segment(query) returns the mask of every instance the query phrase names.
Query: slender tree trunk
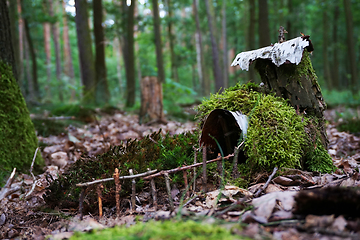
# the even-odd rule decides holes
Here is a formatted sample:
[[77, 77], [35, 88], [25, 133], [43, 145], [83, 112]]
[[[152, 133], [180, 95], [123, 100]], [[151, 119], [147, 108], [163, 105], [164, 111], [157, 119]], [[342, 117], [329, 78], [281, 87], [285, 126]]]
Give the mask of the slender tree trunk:
[[108, 87], [106, 67], [105, 60], [105, 42], [104, 33], [102, 25], [103, 19], [103, 13], [102, 0], [93, 0], [93, 15], [94, 25], [95, 47], [95, 59], [96, 81], [96, 102], [101, 104], [108, 103], [110, 99], [110, 95]]
[[270, 46], [271, 42], [269, 26], [268, 6], [268, 4], [267, 0], [258, 0], [259, 8], [259, 14], [258, 18], [259, 26], [259, 43], [260, 47]]
[[[55, 51], [56, 72], [56, 77], [59, 84], [58, 88], [59, 99], [62, 103], [64, 99], [63, 96], [63, 85], [61, 75], [62, 70], [61, 69], [61, 59], [60, 52], [61, 54], [60, 39], [59, 24], [57, 20], [56, 22], [51, 24], [51, 30], [53, 38], [54, 45]], [[53, 0], [48, 0], [49, 6], [49, 13], [51, 17], [54, 17], [57, 12], [56, 10], [57, 8], [57, 2], [53, 3]]]
[[215, 85], [215, 92], [218, 92], [224, 85], [222, 79], [222, 72], [220, 67], [219, 52], [214, 30], [214, 20], [212, 14], [211, 16], [210, 8], [210, 4], [209, 0], [205, 0], [205, 3], [208, 20], [208, 24], [209, 28], [211, 41], [212, 47], [212, 56], [214, 68], [213, 71], [214, 71]]
[[161, 35], [160, 22], [159, 11], [158, 0], [152, 0], [153, 6], [154, 27], [155, 44], [156, 48], [156, 54], [158, 73], [158, 81], [162, 83], [165, 82], [165, 73], [163, 63], [162, 46]]
[[228, 67], [229, 63], [228, 58], [227, 34], [226, 13], [226, 0], [223, 0], [222, 11], [222, 30], [223, 54], [223, 83], [225, 88], [227, 88], [229, 84], [228, 81], [228, 74], [229, 76]]
[[323, 49], [322, 48], [323, 54], [323, 68], [325, 81], [329, 89], [333, 88], [332, 87], [332, 81], [331, 77], [329, 61], [328, 56], [328, 51], [329, 43], [328, 38], [329, 30], [329, 26], [328, 21], [329, 23], [328, 14], [328, 7], [326, 2], [324, 0], [323, 2], [323, 45], [322, 43]]
[[[29, 45], [25, 35], [23, 35], [24, 41], [23, 39], [24, 44], [24, 48], [25, 66], [25, 73], [27, 85], [27, 98], [26, 96], [27, 102], [32, 103], [34, 102], [36, 98], [34, 83], [32, 79], [31, 66], [31, 62], [29, 50]], [[24, 23], [24, 27], [25, 29], [25, 25]]]
[[[74, 70], [70, 45], [69, 36], [69, 30], [68, 26], [67, 17], [65, 9], [65, 0], [62, 0], [62, 7], [63, 15], [62, 13], [63, 19], [63, 37], [64, 67], [64, 73], [69, 79], [70, 85], [75, 86]], [[70, 101], [74, 101], [76, 97], [76, 93], [75, 89], [71, 89], [71, 96]]]
[[199, 16], [198, 11], [199, 0], [193, 0], [193, 10], [195, 19], [196, 27], [195, 38], [196, 44], [197, 60], [197, 64], [199, 79], [199, 81], [202, 87], [202, 95], [205, 96], [209, 94], [210, 94], [210, 84], [209, 79], [205, 77], [206, 73], [204, 61], [204, 54], [202, 40], [202, 36], [201, 32]]
[[[128, 107], [132, 107], [135, 103], [135, 62], [134, 39], [134, 23], [135, 5], [134, 1], [131, 1], [131, 5], [128, 8], [127, 13], [127, 24], [126, 45], [126, 49], [123, 51], [125, 55], [126, 63], [126, 73], [127, 85], [126, 83], [127, 89], [127, 95], [126, 106]], [[122, 3], [126, 5], [126, 2]]]
[[[140, 82], [142, 78], [141, 66], [140, 62], [140, 58], [136, 56], [139, 54], [140, 50], [139, 45], [137, 41], [134, 41], [134, 45], [135, 51], [134, 56], [136, 65], [136, 69], [137, 77], [138, 81]], [[135, 1], [134, 12], [134, 18], [137, 19], [138, 19], [139, 15], [138, 6], [138, 1]], [[135, 22], [134, 25], [134, 36], [135, 40], [137, 38], [138, 30], [138, 26]]]
[[351, 1], [349, 0], [343, 0], [345, 12], [346, 22], [347, 42], [348, 57], [346, 58], [349, 60], [350, 66], [351, 81], [352, 93], [356, 93], [358, 89], [357, 78], [356, 56], [356, 52], [355, 47], [353, 29], [353, 21], [351, 7]]
[[171, 67], [171, 77], [174, 81], [178, 82], [179, 81], [178, 77], [177, 66], [177, 61], [174, 49], [175, 48], [174, 44], [173, 25], [173, 21], [172, 4], [171, 0], [166, 0], [167, 7], [168, 13], [168, 24], [167, 22], [168, 28], [168, 33], [170, 49]]
[[296, 35], [297, 34], [293, 32], [292, 25], [292, 19], [290, 19], [290, 15], [291, 17], [293, 13], [293, 5], [291, 0], [289, 0], [287, 1], [288, 15], [286, 23], [286, 29], [288, 33], [288, 38], [291, 39], [295, 37]]
[[[34, 89], [33, 101], [38, 101], [39, 99], [39, 88], [37, 76], [37, 70], [36, 55], [35, 50], [33, 44], [32, 38], [31, 37], [29, 24], [27, 18], [24, 18], [24, 23], [26, 39], [28, 44], [28, 49], [30, 54], [32, 65], [32, 80]], [[22, 5], [22, 10], [23, 8], [24, 10], [24, 6]], [[23, 5], [23, 0], [22, 1], [22, 3]]]
[[51, 27], [49, 22], [45, 22], [44, 24], [43, 22], [44, 38], [44, 44], [46, 59], [46, 64], [47, 80], [45, 88], [46, 92], [46, 99], [49, 100], [51, 99], [51, 91], [50, 87], [51, 83], [51, 50], [50, 35], [50, 31]]
[[20, 55], [19, 42], [18, 21], [19, 16], [18, 15], [18, 10], [17, 1], [13, 0], [9, 2], [9, 7], [10, 27], [12, 44], [14, 52], [14, 59], [15, 61], [13, 67], [13, 74], [21, 88], [22, 84], [20, 77]]
[[336, 0], [334, 3], [335, 4], [334, 9], [333, 29], [333, 35], [332, 39], [333, 45], [333, 56], [332, 79], [333, 83], [332, 84], [335, 90], [339, 88], [339, 72], [338, 49], [338, 31], [339, 17], [340, 13], [338, 3]]
[[[249, 6], [249, 22], [248, 29], [247, 48], [249, 50], [254, 50], [255, 48], [255, 20], [256, 22], [255, 15], [255, 1], [253, 0], [248, 0]], [[248, 75], [248, 80], [253, 81], [255, 80], [255, 71], [253, 66], [249, 68]]]
[[17, 7], [19, 19], [18, 20], [18, 25], [19, 47], [19, 56], [20, 56], [18, 68], [18, 73], [19, 83], [21, 82], [20, 88], [24, 96], [26, 96], [25, 92], [24, 75], [24, 66], [23, 62], [24, 54], [24, 41], [23, 33], [24, 27], [21, 8], [21, 4], [20, 0], [17, 0]]
[[88, 23], [87, 0], [75, 0], [76, 15], [75, 20], [76, 22], [77, 36], [79, 53], [80, 69], [83, 88], [83, 97], [82, 101], [87, 104], [91, 104], [95, 103], [95, 71], [93, 57], [92, 47], [92, 43], [90, 35], [89, 22]]
[[116, 68], [117, 66], [117, 73], [119, 88], [119, 94], [121, 95], [123, 91], [122, 88], [123, 83], [121, 71], [122, 65], [121, 67], [120, 61], [121, 63], [122, 50], [119, 38], [118, 37], [114, 39], [114, 45], [113, 43], [114, 50], [116, 57], [117, 63]]

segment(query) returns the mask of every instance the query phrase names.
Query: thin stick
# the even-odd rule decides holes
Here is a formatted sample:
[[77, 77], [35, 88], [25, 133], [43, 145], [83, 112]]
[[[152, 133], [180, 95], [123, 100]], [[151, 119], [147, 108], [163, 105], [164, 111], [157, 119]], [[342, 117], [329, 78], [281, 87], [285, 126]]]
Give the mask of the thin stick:
[[82, 189], [79, 200], [79, 206], [80, 216], [80, 220], [83, 220], [83, 202], [84, 200], [86, 187], [82, 187]]
[[10, 189], [11, 186], [14, 180], [15, 172], [16, 172], [16, 168], [14, 168], [4, 187], [1, 189], [0, 194], [0, 201], [4, 198], [11, 194], [12, 193], [22, 188], [19, 186], [12, 189]]
[[[196, 190], [196, 167], [194, 167], [193, 170], [193, 188], [192, 190], [194, 194]], [[197, 149], [194, 147], [193, 146], [194, 152], [194, 164], [198, 163], [197, 162], [197, 153], [198, 149]]]
[[[131, 179], [146, 176], [154, 173], [158, 170], [151, 170], [144, 173], [134, 175], [130, 176], [121, 176], [120, 175], [119, 180], [127, 179]], [[105, 179], [95, 180], [95, 181], [83, 183], [76, 184], [77, 187], [89, 186], [93, 184], [101, 183], [114, 180], [114, 178], [107, 178]]]
[[170, 209], [172, 213], [174, 210], [174, 205], [173, 200], [171, 195], [170, 180], [169, 175], [166, 171], [164, 174], [166, 185], [166, 187], [168, 195], [170, 205]]
[[265, 190], [276, 173], [278, 169], [277, 167], [274, 167], [272, 174], [270, 175], [267, 181], [254, 195], [255, 198], [259, 196], [261, 193], [261, 192]]
[[[206, 169], [207, 161], [206, 163], [207, 157], [206, 146], [203, 146], [203, 165], [202, 163], [203, 169], [202, 168], [203, 172], [202, 187], [202, 191], [204, 192], [207, 192], [207, 173]], [[222, 159], [220, 158], [216, 158], [220, 160]]]
[[[168, 174], [189, 169], [203, 165], [203, 163], [197, 163], [195, 164], [183, 167], [179, 167], [174, 169], [168, 170], [164, 170], [152, 175], [144, 177], [143, 179], [145, 180], [160, 176], [166, 174], [164, 173], [168, 173]], [[206, 164], [207, 164], [218, 161], [222, 160], [222, 157], [207, 161]], [[223, 159], [227, 159], [234, 156], [233, 154], [229, 154], [229, 155], [223, 158]]]
[[16, 172], [16, 168], [14, 168], [4, 187], [5, 188], [10, 188], [14, 180], [14, 177]]
[[119, 178], [119, 172], [118, 168], [115, 168], [115, 171], [113, 175], [114, 177], [116, 189], [115, 193], [116, 203], [116, 211], [117, 217], [120, 217], [120, 196], [121, 186]]
[[[136, 184], [135, 179], [132, 179], [132, 190], [131, 199], [132, 211], [135, 211], [135, 205], [136, 189]], [[129, 170], [130, 175], [133, 175], [133, 171], [134, 170], [130, 169]]]
[[196, 195], [195, 195], [185, 203], [182, 207], [185, 207], [187, 205], [199, 196], [197, 193]]
[[186, 198], [189, 198], [188, 183], [187, 174], [186, 170], [183, 171], [184, 185], [186, 193]]
[[239, 146], [235, 147], [234, 154], [233, 162], [233, 166], [232, 177], [235, 179], [239, 178], [239, 174], [237, 164], [238, 166], [238, 156], [241, 148], [244, 143], [244, 141], [242, 141]]
[[102, 206], [102, 196], [101, 192], [102, 192], [103, 185], [100, 183], [97, 187], [97, 191], [96, 189], [98, 200], [99, 213], [99, 217], [100, 219], [103, 215]]
[[150, 180], [151, 185], [152, 195], [153, 201], [153, 205], [156, 211], [157, 209], [157, 203], [156, 190], [154, 178], [151, 178], [151, 182]]
[[39, 146], [38, 149], [37, 147], [33, 157], [32, 163], [30, 168], [30, 172], [33, 178], [33, 184], [31, 190], [25, 195], [25, 199], [27, 200], [31, 197], [30, 196], [35, 189], [37, 182], [37, 181], [32, 171], [33, 170], [33, 166], [37, 155], [37, 153], [39, 149]]

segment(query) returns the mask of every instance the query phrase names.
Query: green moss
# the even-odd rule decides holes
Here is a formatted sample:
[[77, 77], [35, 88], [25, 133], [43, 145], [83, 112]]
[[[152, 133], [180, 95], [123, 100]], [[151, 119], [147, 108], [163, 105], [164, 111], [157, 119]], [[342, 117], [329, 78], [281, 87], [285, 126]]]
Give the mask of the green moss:
[[249, 239], [247, 238], [232, 234], [230, 230], [215, 224], [206, 224], [189, 220], [184, 222], [164, 221], [152, 221], [145, 223], [138, 223], [127, 228], [125, 226], [110, 228], [103, 230], [94, 231], [89, 233], [75, 233], [70, 239], [72, 240], [89, 239], [109, 239], [107, 240], [116, 239], [140, 239], [144, 240], [149, 239], [163, 239], [182, 240], [187, 239], [208, 240], [215, 239], [213, 240], [224, 239]]
[[320, 91], [321, 90], [320, 86], [318, 83], [317, 79], [318, 79], [314, 69], [313, 68], [311, 60], [308, 52], [304, 50], [301, 62], [299, 64], [295, 69], [295, 74], [292, 75], [295, 76], [299, 76], [300, 78], [305, 75], [306, 76], [311, 78], [312, 80], [312, 84], [317, 87]]
[[[0, 96], [1, 94], [0, 108], [0, 179], [11, 172], [14, 167], [16, 167], [18, 171], [28, 171], [30, 167], [35, 151], [38, 145], [34, 127], [31, 121], [25, 101], [15, 80], [12, 73], [11, 67], [3, 63], [0, 63]], [[39, 167], [44, 164], [41, 154], [38, 154], [35, 163], [35, 167]]]
[[316, 144], [311, 151], [308, 152], [305, 157], [305, 165], [308, 170], [313, 171], [317, 171], [323, 173], [327, 173], [332, 172], [336, 170], [336, 168], [333, 164], [332, 160], [330, 156], [319, 139], [318, 137]]

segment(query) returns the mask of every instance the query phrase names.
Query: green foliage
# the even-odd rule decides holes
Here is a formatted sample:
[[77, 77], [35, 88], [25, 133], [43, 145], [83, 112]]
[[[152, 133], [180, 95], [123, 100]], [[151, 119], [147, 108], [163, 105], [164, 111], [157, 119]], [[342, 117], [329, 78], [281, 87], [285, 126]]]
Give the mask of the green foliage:
[[230, 230], [215, 224], [205, 224], [200, 222], [196, 222], [191, 220], [187, 221], [181, 221], [177, 222], [166, 220], [168, 221], [150, 221], [146, 223], [137, 223], [129, 227], [124, 226], [111, 228], [85, 233], [76, 232], [70, 239], [72, 240], [89, 239], [106, 239], [110, 240], [114, 239], [136, 239], [143, 240], [150, 239], [154, 240], [167, 239], [178, 240], [189, 239], [202, 240], [235, 239], [247, 239], [245, 238], [239, 238], [240, 236], [232, 234]]
[[47, 137], [51, 135], [57, 136], [58, 135], [66, 132], [65, 127], [66, 129], [67, 124], [61, 121], [57, 121], [44, 119], [32, 119], [32, 121], [37, 132], [37, 135], [44, 136], [42, 137]]
[[[49, 205], [66, 206], [77, 205], [80, 189], [74, 184], [91, 181], [95, 179], [112, 177], [115, 168], [119, 169], [121, 175], [128, 175], [128, 170], [133, 168], [134, 174], [146, 172], [148, 168], [160, 170], [172, 169], [184, 165], [188, 165], [193, 163], [193, 147], [198, 144], [198, 133], [187, 133], [171, 136], [170, 135], [162, 136], [159, 131], [152, 134], [140, 140], [130, 140], [121, 146], [112, 147], [109, 151], [96, 157], [83, 157], [71, 166], [68, 173], [61, 176], [51, 184], [46, 193], [45, 200]], [[114, 202], [114, 197], [106, 198], [114, 193], [115, 187], [114, 182], [107, 182], [104, 186], [104, 198]], [[130, 181], [123, 185], [121, 194], [126, 195], [130, 189]], [[92, 205], [96, 199], [94, 190], [89, 193], [89, 204]], [[141, 188], [143, 183], [139, 180], [136, 187]], [[182, 179], [175, 174], [172, 180]]]
[[95, 112], [94, 107], [88, 106], [84, 106], [76, 104], [70, 104], [68, 105], [61, 105], [57, 106], [51, 110], [52, 115], [57, 116], [72, 116], [76, 118], [78, 120], [85, 122], [91, 122], [95, 120]]
[[330, 90], [324, 89], [322, 92], [327, 104], [330, 108], [339, 105], [352, 106], [356, 106], [360, 105], [360, 92], [357, 92], [357, 94], [353, 94], [350, 90], [345, 90], [341, 91], [335, 90]]
[[[18, 86], [13, 76], [11, 67], [5, 64], [0, 62], [0, 94], [2, 97], [0, 104], [0, 181], [16, 167], [18, 171], [28, 171], [32, 162], [33, 156], [37, 147], [37, 140], [33, 124], [32, 124], [26, 104]], [[35, 167], [38, 168], [44, 164], [41, 154], [38, 154], [35, 163]]]
[[333, 164], [332, 160], [330, 156], [319, 139], [317, 139], [316, 145], [313, 149], [313, 150], [308, 152], [305, 157], [305, 165], [308, 170], [313, 171], [317, 171], [323, 173], [327, 173], [332, 172], [336, 170], [336, 168]]

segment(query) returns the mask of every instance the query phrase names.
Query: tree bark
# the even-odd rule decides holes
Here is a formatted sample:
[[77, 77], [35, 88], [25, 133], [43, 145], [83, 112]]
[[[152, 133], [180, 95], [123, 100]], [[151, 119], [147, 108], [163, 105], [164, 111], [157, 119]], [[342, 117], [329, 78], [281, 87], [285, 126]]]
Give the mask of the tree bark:
[[[63, 22], [63, 42], [64, 62], [64, 73], [69, 79], [70, 85], [75, 86], [74, 72], [74, 68], [73, 66], [71, 50], [69, 38], [69, 31], [67, 19], [67, 15], [65, 9], [65, 4], [66, 6], [65, 0], [62, 0]], [[76, 93], [75, 89], [71, 89], [71, 96], [70, 101], [74, 101], [76, 97]]]
[[23, 84], [20, 85], [20, 88], [24, 96], [25, 96], [24, 74], [24, 66], [23, 62], [24, 54], [24, 41], [23, 33], [24, 27], [22, 15], [22, 11], [21, 4], [20, 0], [17, 0], [17, 5], [19, 20], [18, 18], [18, 23], [19, 43], [19, 51], [20, 61], [18, 67], [19, 68], [18, 73], [18, 78], [21, 79], [17, 81], [19, 81]]
[[[56, 74], [56, 77], [59, 85], [58, 86], [58, 91], [59, 99], [62, 103], [64, 99], [63, 96], [63, 85], [61, 75], [62, 70], [61, 69], [61, 59], [60, 55], [61, 51], [60, 42], [60, 38], [59, 25], [58, 21], [51, 23], [51, 30], [53, 38], [54, 45], [55, 51]], [[57, 14], [56, 8], [57, 10], [56, 4], [58, 3], [53, 3], [53, 0], [48, 0], [49, 6], [49, 13], [52, 18], [55, 18], [56, 12]]]
[[[132, 107], [135, 103], [135, 62], [134, 39], [134, 22], [135, 4], [132, 0], [130, 5], [127, 10], [127, 20], [126, 29], [126, 36], [123, 49], [126, 71], [126, 84], [127, 88], [126, 95], [127, 93], [126, 104], [127, 107]], [[123, 1], [123, 7], [124, 9], [127, 1]]]
[[212, 53], [213, 67], [215, 82], [215, 92], [218, 92], [223, 86], [222, 76], [222, 72], [220, 67], [219, 56], [219, 52], [214, 31], [214, 20], [212, 14], [211, 16], [210, 8], [210, 4], [209, 0], [205, 0], [205, 3], [208, 21], [208, 25], [210, 33], [210, 36], [212, 48]]
[[[37, 76], [37, 70], [36, 55], [35, 50], [33, 44], [32, 38], [31, 37], [29, 24], [27, 18], [24, 18], [24, 24], [26, 40], [28, 48], [28, 51], [30, 55], [32, 66], [31, 70], [32, 68], [31, 74], [32, 78], [31, 78], [33, 89], [33, 95], [31, 100], [37, 102], [39, 99], [39, 88]], [[22, 8], [24, 8], [23, 5]]]
[[351, 83], [352, 91], [355, 95], [358, 89], [357, 78], [356, 55], [355, 44], [354, 40], [353, 27], [353, 20], [351, 8], [351, 1], [349, 0], [345, 0], [343, 1], [344, 5], [346, 22], [347, 43], [348, 56], [348, 60], [350, 64]]
[[196, 44], [197, 60], [197, 64], [199, 79], [199, 81], [202, 87], [202, 95], [205, 96], [209, 94], [210, 94], [210, 86], [209, 79], [205, 77], [206, 73], [204, 58], [204, 53], [202, 40], [202, 36], [198, 11], [199, 0], [193, 0], [193, 9], [195, 20], [196, 25], [195, 40]]
[[271, 44], [270, 32], [269, 27], [268, 4], [267, 0], [258, 0], [259, 10], [258, 14], [259, 32], [259, 47], [263, 47], [268, 46]]
[[[255, 1], [253, 0], [248, 0], [249, 6], [249, 20], [248, 31], [247, 46], [247, 50], [254, 50], [255, 48], [255, 20], [256, 22], [255, 15]], [[250, 81], [254, 81], [255, 79], [255, 72], [253, 67], [250, 67], [248, 73], [248, 80]]]
[[14, 52], [14, 56], [15, 64], [12, 66], [16, 67], [15, 71], [13, 71], [14, 76], [16, 79], [20, 87], [22, 87], [22, 82], [20, 77], [21, 75], [20, 70], [21, 70], [20, 66], [21, 66], [20, 54], [19, 43], [18, 18], [19, 20], [17, 1], [15, 0], [11, 0], [13, 1], [9, 1], [9, 9], [10, 25], [12, 44]]
[[95, 68], [93, 59], [92, 44], [90, 33], [88, 18], [87, 5], [87, 0], [75, 0], [76, 15], [75, 19], [76, 23], [77, 37], [78, 43], [79, 55], [81, 78], [83, 87], [83, 94], [82, 99], [83, 103], [90, 104], [95, 104]]
[[333, 45], [333, 55], [332, 74], [332, 81], [333, 81], [332, 85], [334, 89], [339, 89], [339, 70], [338, 51], [338, 31], [339, 17], [340, 13], [338, 3], [336, 0], [334, 3], [335, 4], [334, 9], [333, 29], [333, 35], [332, 39]]
[[105, 41], [103, 28], [102, 24], [103, 20], [103, 13], [102, 0], [93, 0], [93, 14], [94, 26], [95, 48], [95, 60], [96, 82], [96, 102], [100, 104], [108, 103], [110, 99], [110, 95], [108, 87], [106, 67], [105, 60]]
[[222, 11], [222, 33], [223, 51], [223, 80], [224, 88], [227, 88], [229, 84], [228, 81], [228, 74], [229, 76], [228, 67], [229, 63], [228, 58], [227, 34], [226, 13], [226, 0], [223, 0]]
[[169, 46], [170, 50], [171, 66], [171, 78], [176, 82], [178, 82], [179, 81], [178, 76], [177, 65], [177, 61], [174, 49], [174, 44], [173, 25], [173, 16], [171, 0], [166, 0], [168, 15], [168, 20], [167, 27], [168, 25], [167, 31], [168, 29]]
[[332, 87], [332, 77], [330, 72], [330, 68], [328, 54], [329, 40], [328, 42], [329, 30], [329, 26], [328, 21], [329, 23], [328, 14], [328, 7], [326, 1], [323, 1], [323, 45], [322, 43], [323, 50], [322, 48], [323, 54], [323, 67], [325, 82], [328, 88], [331, 89]]
[[44, 44], [46, 59], [46, 67], [47, 79], [45, 88], [47, 101], [51, 99], [51, 91], [50, 87], [51, 83], [51, 50], [50, 35], [51, 27], [49, 22], [45, 22], [43, 23], [44, 37]]
[[[0, 0], [0, 87], [0, 94], [2, 98], [0, 102], [0, 112], [2, 117], [0, 119], [0, 167], [0, 174], [1, 178], [7, 175], [15, 167], [20, 171], [24, 171], [28, 170], [31, 164], [35, 150], [37, 147], [37, 139], [34, 127], [31, 121], [28, 109], [15, 78], [13, 74], [13, 67], [15, 67], [16, 62], [12, 45], [9, 15], [6, 0]], [[35, 167], [43, 163], [41, 155], [37, 155]]]
[[158, 73], [158, 81], [161, 83], [165, 82], [165, 73], [163, 64], [162, 45], [161, 35], [160, 22], [159, 11], [158, 0], [152, 0], [153, 7], [154, 27], [154, 33], [156, 50], [156, 54]]

